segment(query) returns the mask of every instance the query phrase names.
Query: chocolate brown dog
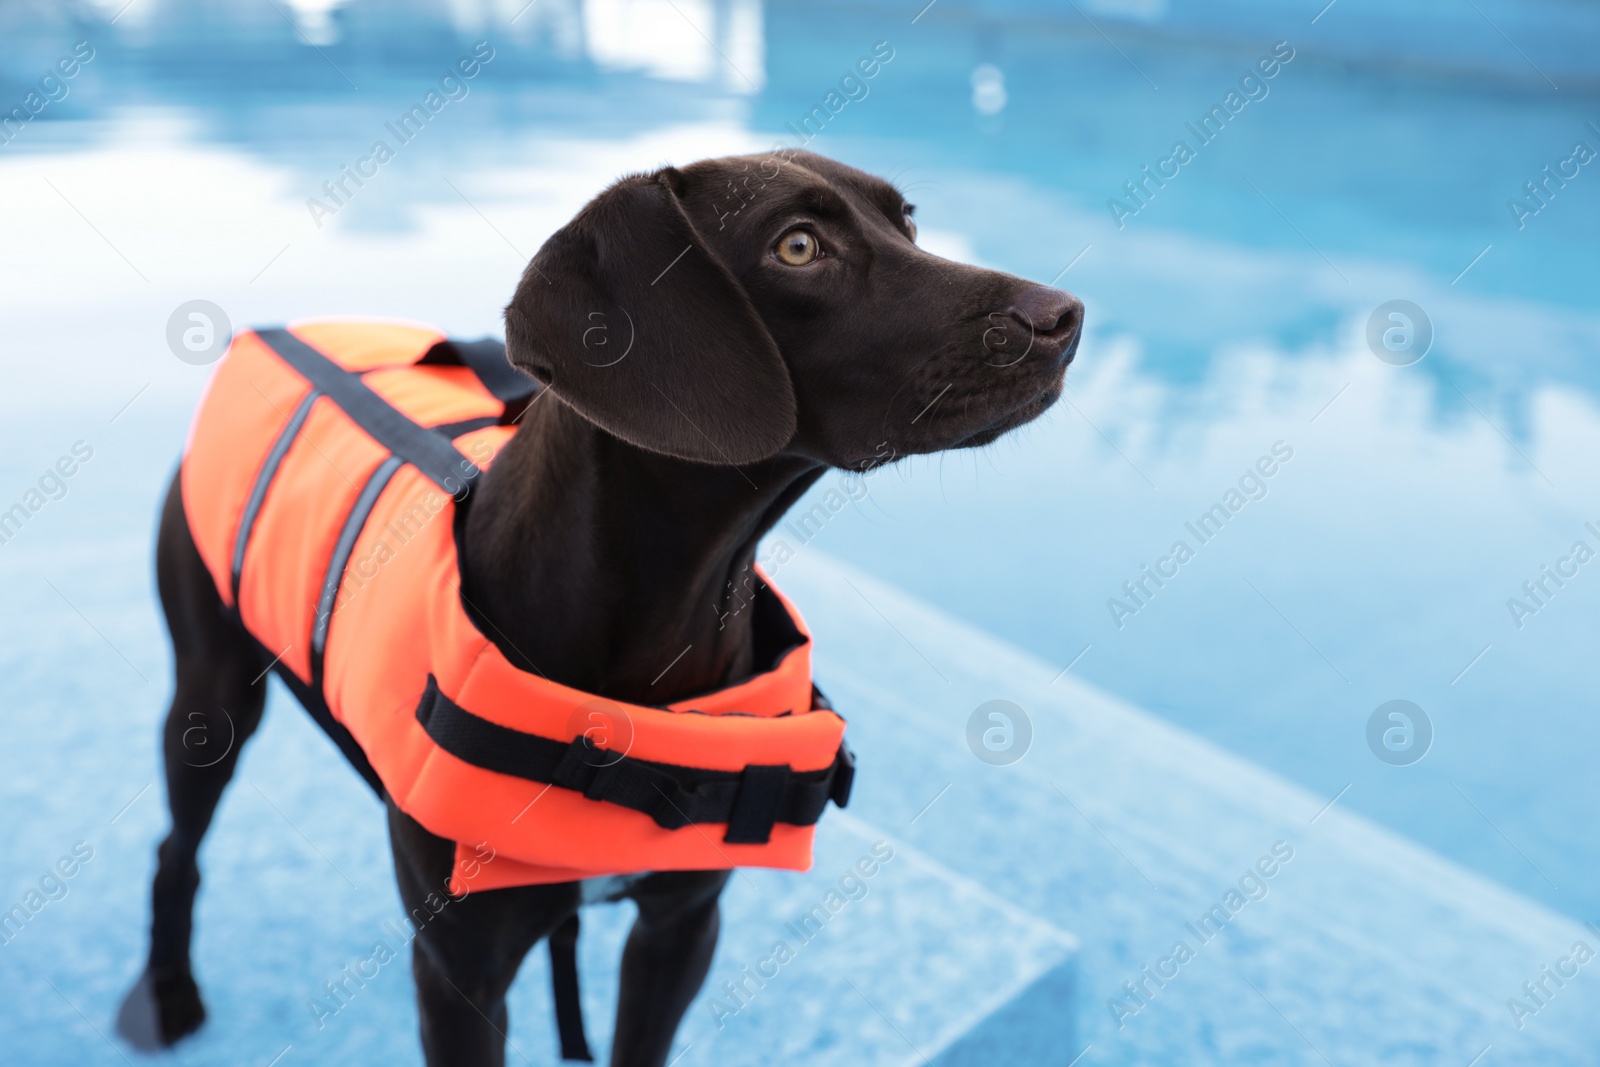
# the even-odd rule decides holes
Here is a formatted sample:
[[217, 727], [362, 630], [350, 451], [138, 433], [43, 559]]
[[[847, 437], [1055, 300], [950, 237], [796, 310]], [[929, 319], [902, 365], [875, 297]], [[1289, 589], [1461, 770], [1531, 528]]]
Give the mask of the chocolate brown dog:
[[[626, 178], [604, 191], [541, 247], [505, 312], [510, 361], [549, 386], [473, 493], [460, 530], [462, 592], [512, 663], [535, 663], [550, 680], [616, 700], [659, 705], [732, 684], [758, 670], [749, 612], [738, 611], [759, 540], [829, 467], [863, 471], [896, 457], [986, 444], [1041, 414], [1058, 398], [1081, 331], [1082, 303], [1065, 292], [942, 259], [917, 248], [912, 208], [891, 184], [811, 153], [722, 159]], [[186, 762], [183, 737], [197, 714], [229, 708], [240, 743], [256, 729], [264, 706], [266, 657], [223, 604], [191, 537], [176, 481], [165, 502], [157, 551], [158, 586], [176, 655], [176, 686], [163, 737], [172, 830], [159, 848], [148, 968], [122, 1009], [121, 1030], [138, 1045], [168, 1046], [200, 1026], [205, 1013], [189, 967], [197, 851], [237, 760], [239, 745], [210, 767]], [[428, 1064], [504, 1064], [506, 993], [525, 954], [580, 906], [581, 883], [475, 892], [443, 909], [416, 936], [412, 957]], [[663, 1065], [679, 1022], [706, 977], [719, 931], [718, 902], [728, 871], [649, 873], [626, 887], [639, 909], [623, 957], [612, 1065]], [[389, 804], [388, 820], [400, 893], [408, 914], [448, 880], [455, 848]]]

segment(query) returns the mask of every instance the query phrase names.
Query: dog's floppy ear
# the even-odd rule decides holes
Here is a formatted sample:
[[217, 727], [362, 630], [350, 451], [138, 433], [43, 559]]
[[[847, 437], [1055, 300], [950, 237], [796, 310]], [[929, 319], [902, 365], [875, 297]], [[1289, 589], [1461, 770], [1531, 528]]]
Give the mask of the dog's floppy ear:
[[786, 445], [796, 431], [796, 397], [780, 353], [742, 286], [697, 233], [675, 192], [682, 176], [670, 168], [652, 174], [627, 177], [604, 191], [543, 245], [528, 267], [505, 313], [508, 355], [513, 363], [550, 385], [558, 397], [599, 427], [639, 447], [689, 460], [732, 466], [770, 457]]

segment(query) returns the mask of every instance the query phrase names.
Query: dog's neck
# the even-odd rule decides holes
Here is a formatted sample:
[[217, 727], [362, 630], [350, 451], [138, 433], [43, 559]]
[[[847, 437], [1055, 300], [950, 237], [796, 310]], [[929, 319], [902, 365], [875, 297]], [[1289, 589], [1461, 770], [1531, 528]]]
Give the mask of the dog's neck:
[[671, 459], [629, 445], [583, 419], [551, 394], [535, 401], [475, 492], [461, 537], [462, 593], [489, 635], [514, 663], [564, 685], [618, 700], [659, 705], [733, 683], [753, 673], [752, 568], [758, 540], [826, 469], [813, 461], [787, 455], [747, 468], [709, 466]]

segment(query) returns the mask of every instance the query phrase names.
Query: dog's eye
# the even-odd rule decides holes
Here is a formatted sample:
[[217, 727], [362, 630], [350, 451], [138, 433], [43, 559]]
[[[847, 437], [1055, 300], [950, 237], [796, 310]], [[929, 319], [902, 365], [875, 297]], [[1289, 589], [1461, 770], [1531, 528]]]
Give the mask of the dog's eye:
[[787, 265], [796, 266], [804, 266], [815, 260], [820, 252], [820, 246], [815, 236], [808, 230], [797, 228], [784, 234], [779, 240], [774, 250], [776, 256]]

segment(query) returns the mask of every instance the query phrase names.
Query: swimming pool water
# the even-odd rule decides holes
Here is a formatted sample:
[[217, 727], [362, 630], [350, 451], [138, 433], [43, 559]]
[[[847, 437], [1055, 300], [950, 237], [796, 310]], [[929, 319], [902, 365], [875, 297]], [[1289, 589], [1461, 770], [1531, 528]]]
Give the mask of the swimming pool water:
[[[146, 557], [159, 487], [177, 454], [206, 370], [175, 360], [165, 341], [168, 314], [187, 299], [215, 301], [237, 327], [321, 314], [405, 316], [471, 336], [499, 332], [498, 311], [537, 245], [605, 182], [630, 169], [798, 142], [895, 179], [915, 202], [929, 249], [1071, 288], [1088, 304], [1088, 330], [1063, 401], [1039, 423], [980, 452], [910, 460], [873, 476], [863, 501], [815, 514], [831, 475], [767, 543], [842, 561], [1573, 920], [1600, 920], [1595, 640], [1600, 637], [1600, 313], [1600, 169], [1577, 146], [1600, 152], [1600, 81], [1573, 48], [1593, 27], [1561, 4], [1491, 5], [1457, 20], [1440, 5], [1223, 6], [1208, 17], [1184, 3], [1031, 4], [839, 7], [766, 2], [401, 5], [138, 3], [126, 8], [13, 6], [0, 13], [0, 105], [57, 96], [0, 144], [6, 380], [0, 511], [23, 502], [31, 516], [0, 548], [12, 701], [87, 746], [144, 737], [166, 694]], [[38, 807], [9, 848], [16, 897], [102, 813], [75, 785], [69, 746], [43, 763], [9, 753], [10, 796]], [[1420, 762], [1385, 763], [1368, 739], [1374, 710], [1397, 699], [1422, 709], [1432, 736]], [[1433, 339], [1420, 361], [1380, 360], [1368, 338], [1374, 312], [1397, 299], [1422, 309]], [[362, 185], [327, 191], [381, 139], [393, 152]], [[392, 125], [434, 89], [448, 100], [405, 140]], [[493, 54], [457, 92], [441, 79], [482, 41]], [[156, 772], [148, 744], [120, 764], [130, 796]], [[840, 81], [862, 56], [882, 61], [871, 80]], [[68, 659], [81, 636], [105, 663]]]

